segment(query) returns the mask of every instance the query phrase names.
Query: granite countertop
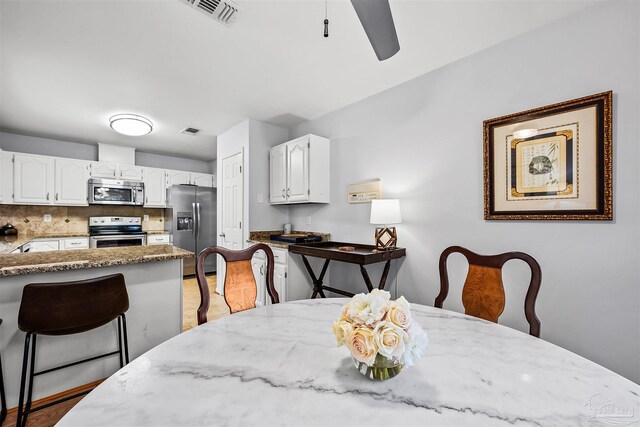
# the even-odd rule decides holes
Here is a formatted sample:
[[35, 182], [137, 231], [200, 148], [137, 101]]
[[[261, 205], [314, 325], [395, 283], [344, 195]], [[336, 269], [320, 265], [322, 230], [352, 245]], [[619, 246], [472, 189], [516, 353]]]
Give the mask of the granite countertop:
[[195, 256], [194, 253], [169, 245], [152, 245], [150, 246], [136, 246], [112, 248], [90, 249], [12, 254], [6, 254], [0, 255], [0, 277], [27, 274], [100, 267], [161, 261], [190, 258]]
[[[283, 234], [283, 230], [276, 230], [272, 231], [251, 231], [247, 243], [263, 243], [275, 248], [288, 249], [290, 245], [295, 243], [291, 243], [271, 240], [270, 237], [273, 234]], [[294, 230], [291, 234], [297, 234], [316, 235], [321, 237], [323, 242], [326, 241], [330, 241], [330, 233], [315, 232], [307, 231]]]

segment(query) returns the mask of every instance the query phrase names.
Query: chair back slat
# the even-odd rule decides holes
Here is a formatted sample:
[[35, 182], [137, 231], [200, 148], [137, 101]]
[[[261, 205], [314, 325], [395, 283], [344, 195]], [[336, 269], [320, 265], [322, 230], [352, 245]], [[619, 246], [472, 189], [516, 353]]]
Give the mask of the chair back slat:
[[279, 297], [274, 285], [274, 258], [272, 250], [268, 245], [260, 243], [243, 250], [233, 250], [222, 247], [214, 246], [203, 249], [198, 256], [196, 264], [196, 273], [201, 299], [201, 303], [197, 311], [198, 324], [200, 325], [207, 322], [207, 314], [210, 304], [210, 293], [206, 276], [204, 270], [204, 265], [207, 257], [213, 254], [220, 254], [226, 263], [226, 269], [224, 287], [224, 297], [231, 313], [254, 308], [257, 294], [257, 287], [251, 264], [251, 260], [256, 251], [262, 250], [266, 254], [267, 262], [267, 290], [273, 304], [279, 303]]
[[87, 331], [109, 323], [128, 310], [129, 302], [123, 274], [115, 274], [79, 281], [29, 284], [24, 287], [18, 317], [18, 326], [21, 331], [45, 335], [62, 335], [73, 334]]
[[495, 255], [481, 255], [459, 246], [451, 246], [442, 252], [439, 262], [440, 281], [441, 287], [440, 292], [435, 301], [434, 306], [441, 309], [448, 294], [449, 286], [447, 263], [448, 256], [453, 253], [459, 253], [466, 257], [469, 264], [469, 269], [462, 293], [462, 299], [466, 314], [494, 322], [497, 322], [505, 307], [505, 295], [502, 277], [502, 268], [507, 261], [514, 259], [525, 261], [531, 270], [531, 277], [524, 303], [525, 316], [530, 327], [529, 331], [530, 335], [540, 337], [540, 322], [535, 312], [535, 303], [540, 288], [542, 272], [539, 264], [534, 258], [524, 252], [511, 252]]

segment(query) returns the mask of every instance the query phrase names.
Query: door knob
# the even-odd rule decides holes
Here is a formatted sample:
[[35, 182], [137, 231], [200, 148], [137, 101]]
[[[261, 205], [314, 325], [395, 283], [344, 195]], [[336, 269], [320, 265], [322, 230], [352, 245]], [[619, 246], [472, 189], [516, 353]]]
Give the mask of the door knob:
[[219, 236], [224, 238], [225, 237], [226, 237], [225, 233], [221, 233]]

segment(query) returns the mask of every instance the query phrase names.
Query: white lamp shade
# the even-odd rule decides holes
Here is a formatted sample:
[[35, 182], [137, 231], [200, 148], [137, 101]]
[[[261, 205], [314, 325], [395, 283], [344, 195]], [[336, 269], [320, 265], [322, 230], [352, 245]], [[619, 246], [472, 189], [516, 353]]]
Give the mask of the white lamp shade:
[[386, 225], [393, 224], [398, 224], [402, 222], [402, 219], [399, 201], [398, 199], [381, 199], [377, 200], [372, 200], [371, 203], [370, 224], [375, 224]]

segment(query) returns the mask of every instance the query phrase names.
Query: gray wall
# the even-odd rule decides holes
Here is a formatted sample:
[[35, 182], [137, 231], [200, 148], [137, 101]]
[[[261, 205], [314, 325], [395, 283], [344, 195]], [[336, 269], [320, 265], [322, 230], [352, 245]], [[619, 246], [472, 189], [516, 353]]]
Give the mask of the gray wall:
[[[458, 244], [488, 255], [517, 249], [533, 255], [543, 267], [543, 281], [536, 308], [542, 323], [542, 338], [575, 352], [640, 383], [640, 271], [639, 122], [640, 75], [639, 58], [640, 2], [608, 2], [501, 44], [293, 129], [291, 138], [311, 132], [332, 139], [332, 204], [290, 208], [290, 219], [294, 226], [330, 231], [338, 241], [372, 242], [373, 226], [368, 224], [369, 205], [347, 205], [347, 183], [381, 177], [384, 198], [400, 198], [404, 222], [398, 228], [400, 244], [408, 249], [408, 255], [398, 272], [398, 293], [417, 303], [432, 304], [439, 289], [438, 257], [446, 246]], [[505, 222], [483, 221], [482, 122], [486, 119], [608, 90], [614, 90], [614, 222]], [[522, 305], [529, 272], [514, 260], [504, 273], [508, 307], [500, 322], [526, 331]], [[451, 279], [454, 286], [444, 307], [460, 310], [460, 287], [467, 270], [459, 257], [449, 263], [457, 273]], [[347, 283], [359, 292], [365, 290], [357, 269], [335, 268], [331, 275], [331, 283]], [[311, 226], [304, 225], [306, 216], [312, 216]]]
[[[98, 145], [86, 144], [21, 135], [4, 132], [0, 132], [0, 148], [6, 151], [11, 151], [43, 155], [89, 160], [93, 161], [98, 160]], [[215, 173], [215, 161], [211, 162], [142, 152], [136, 151], [136, 165], [205, 173]]]

